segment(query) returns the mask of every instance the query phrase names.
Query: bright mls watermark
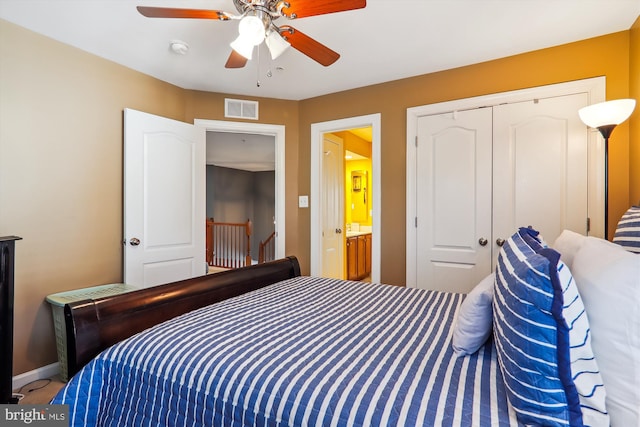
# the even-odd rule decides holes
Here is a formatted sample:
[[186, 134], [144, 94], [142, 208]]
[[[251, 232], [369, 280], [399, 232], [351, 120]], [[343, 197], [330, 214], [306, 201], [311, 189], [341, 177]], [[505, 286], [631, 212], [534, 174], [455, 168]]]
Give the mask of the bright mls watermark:
[[69, 427], [69, 410], [68, 405], [35, 405], [21, 404], [19, 405], [0, 405], [0, 427], [20, 426], [57, 427]]

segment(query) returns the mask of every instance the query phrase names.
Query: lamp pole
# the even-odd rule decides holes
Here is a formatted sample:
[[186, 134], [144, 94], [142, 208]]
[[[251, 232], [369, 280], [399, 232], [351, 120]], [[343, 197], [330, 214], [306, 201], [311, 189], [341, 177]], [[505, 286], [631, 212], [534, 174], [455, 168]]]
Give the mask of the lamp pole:
[[600, 132], [604, 139], [604, 236], [605, 240], [608, 240], [608, 146], [609, 138], [614, 129], [615, 129], [616, 125], [606, 125], [598, 127], [599, 132]]

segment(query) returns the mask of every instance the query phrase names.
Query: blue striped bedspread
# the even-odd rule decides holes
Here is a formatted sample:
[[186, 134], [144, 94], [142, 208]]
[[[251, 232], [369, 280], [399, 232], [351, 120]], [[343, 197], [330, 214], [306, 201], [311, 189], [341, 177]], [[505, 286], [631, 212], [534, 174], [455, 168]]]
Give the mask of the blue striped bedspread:
[[142, 332], [106, 350], [74, 376], [51, 402], [69, 404], [71, 426], [370, 426], [516, 426], [515, 415], [507, 404], [493, 343], [489, 342], [476, 355], [455, 359], [451, 346], [452, 325], [464, 295], [321, 278], [297, 277], [188, 313]]

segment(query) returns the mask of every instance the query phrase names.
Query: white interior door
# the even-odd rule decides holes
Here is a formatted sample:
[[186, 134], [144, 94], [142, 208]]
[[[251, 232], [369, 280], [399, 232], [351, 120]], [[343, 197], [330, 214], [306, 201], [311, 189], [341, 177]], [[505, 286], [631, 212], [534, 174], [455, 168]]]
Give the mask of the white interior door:
[[[552, 244], [563, 230], [567, 229], [586, 235], [588, 210], [587, 132], [577, 113], [579, 109], [589, 104], [587, 93], [569, 95], [494, 106], [494, 148], [493, 155], [494, 207], [493, 219], [494, 241], [508, 238], [518, 227], [531, 225], [539, 231], [547, 243]], [[496, 250], [493, 258], [497, 258]]]
[[344, 239], [342, 231], [344, 220], [344, 192], [343, 143], [342, 139], [331, 134], [325, 134], [323, 138], [322, 175], [322, 193], [321, 197], [322, 205], [322, 276], [341, 279], [344, 277]]
[[489, 272], [491, 267], [491, 161], [492, 131], [491, 127], [492, 113], [490, 107], [472, 110], [420, 117], [418, 121], [418, 133], [416, 180], [418, 187], [416, 204], [417, 214], [416, 225], [417, 287], [455, 292], [467, 292]]
[[124, 281], [128, 284], [144, 287], [148, 287], [206, 274], [205, 244], [205, 130], [189, 124], [133, 110], [126, 108], [124, 116]]
[[419, 117], [417, 123], [418, 145], [416, 151], [416, 210], [417, 214], [416, 253], [417, 287], [466, 293], [494, 268], [501, 244], [519, 227], [532, 225], [551, 244], [565, 228], [587, 235], [588, 199], [588, 156], [587, 133], [576, 112], [588, 103], [587, 93], [575, 94], [499, 105], [487, 108]]
[[418, 245], [424, 248], [424, 237], [418, 236], [414, 222], [417, 218], [419, 224], [424, 222], [417, 204], [429, 189], [420, 181], [426, 172], [424, 164], [419, 160], [417, 139], [421, 138], [418, 123], [424, 117], [455, 111], [466, 111], [481, 108], [491, 109], [494, 117], [492, 124], [493, 188], [491, 238], [488, 243], [491, 248], [493, 269], [499, 250], [498, 242], [514, 233], [517, 227], [531, 225], [538, 229], [547, 243], [551, 243], [564, 228], [584, 234], [600, 237], [604, 235], [603, 196], [604, 147], [596, 132], [588, 130], [579, 120], [577, 112], [583, 106], [605, 101], [605, 77], [594, 78], [451, 101], [407, 109], [407, 287], [417, 287], [419, 282], [424, 281], [419, 272], [422, 267], [420, 256], [416, 256]]

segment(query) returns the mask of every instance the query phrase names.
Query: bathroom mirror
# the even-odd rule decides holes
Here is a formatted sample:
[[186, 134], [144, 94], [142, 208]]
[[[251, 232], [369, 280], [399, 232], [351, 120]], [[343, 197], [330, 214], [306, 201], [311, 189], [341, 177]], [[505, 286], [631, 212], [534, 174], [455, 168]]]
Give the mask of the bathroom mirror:
[[368, 194], [367, 171], [351, 171], [351, 195], [352, 209], [351, 220], [354, 222], [366, 222], [368, 219]]

